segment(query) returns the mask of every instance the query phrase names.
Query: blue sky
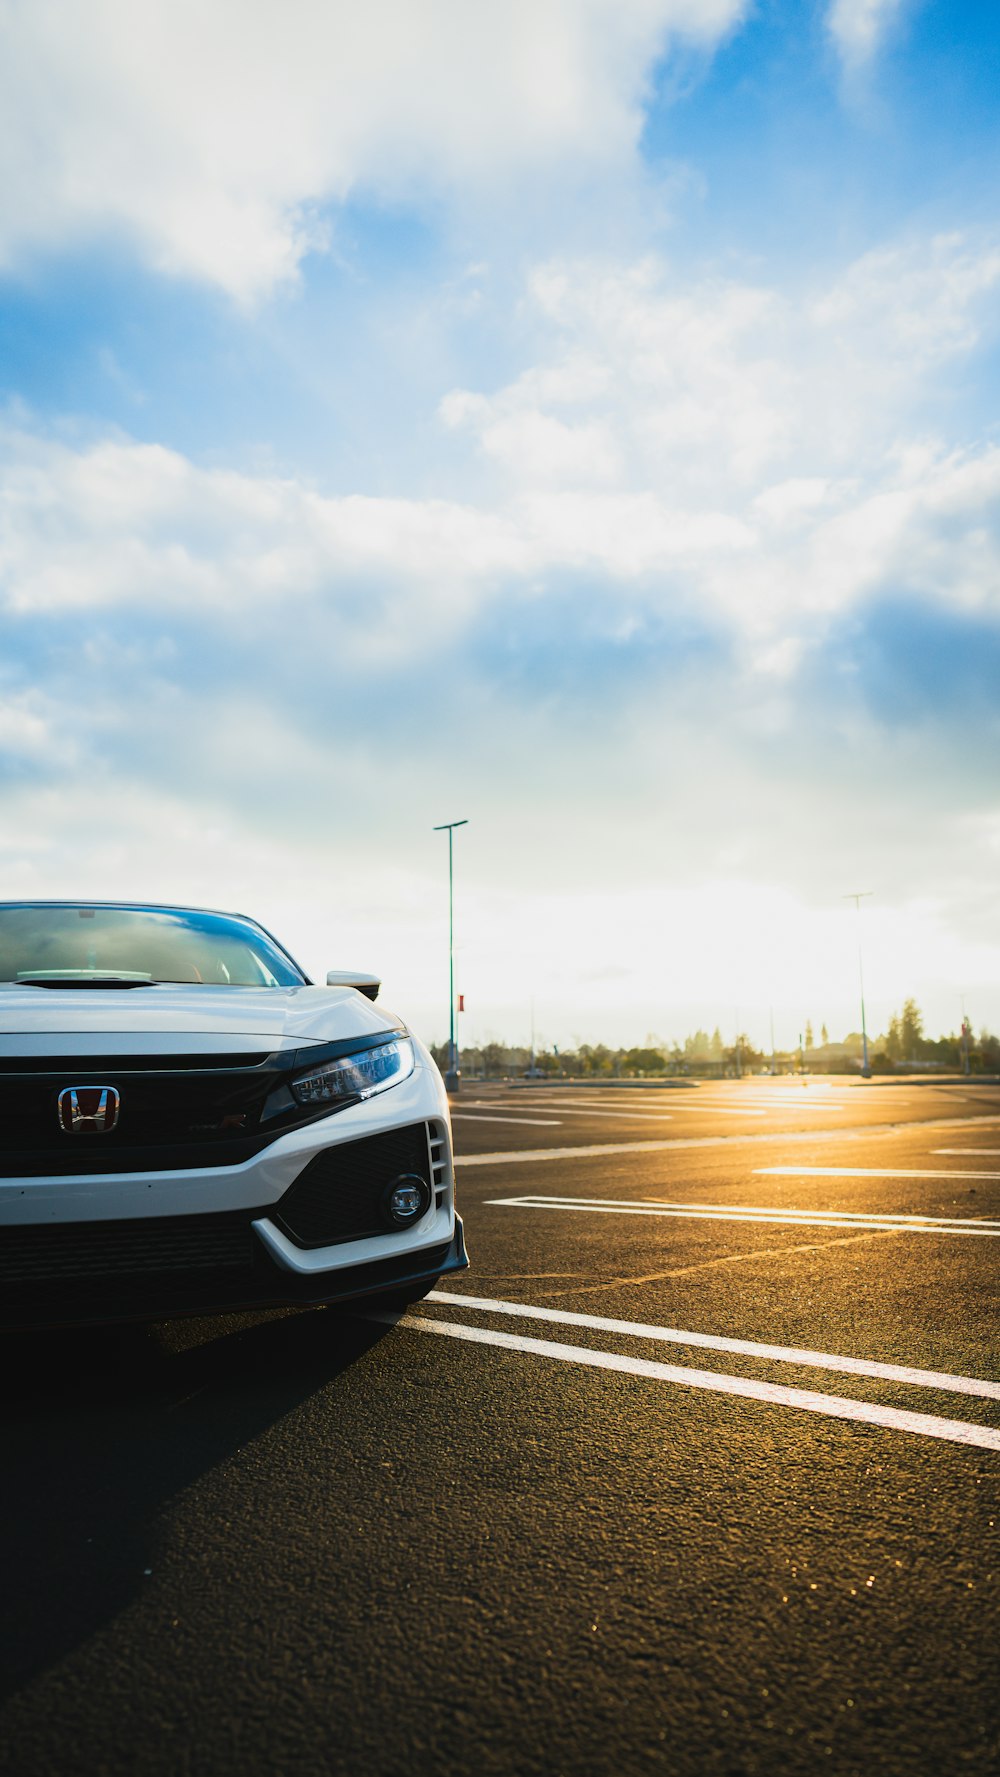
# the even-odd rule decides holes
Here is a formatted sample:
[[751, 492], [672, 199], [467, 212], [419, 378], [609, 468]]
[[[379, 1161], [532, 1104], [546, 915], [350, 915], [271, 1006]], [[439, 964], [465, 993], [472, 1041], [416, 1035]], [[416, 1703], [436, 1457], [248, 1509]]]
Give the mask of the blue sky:
[[459, 969], [469, 1038], [525, 1035], [531, 1009], [549, 1041], [668, 1038], [707, 1023], [792, 1042], [804, 1023], [857, 1026], [853, 916], [841, 895], [863, 887], [868, 993], [876, 1026], [915, 993], [933, 1029], [955, 1027], [963, 994], [975, 1022], [1000, 1026], [1000, 954], [993, 889], [1000, 857], [1000, 442], [996, 401], [1000, 259], [996, 8], [928, 0], [514, 0], [504, 9], [453, 0], [178, 4], [0, 5], [0, 538], [3, 893], [145, 895], [238, 906], [269, 921], [315, 971], [344, 963], [383, 969], [389, 997], [430, 1037], [446, 1027], [443, 847], [432, 826], [460, 815]]

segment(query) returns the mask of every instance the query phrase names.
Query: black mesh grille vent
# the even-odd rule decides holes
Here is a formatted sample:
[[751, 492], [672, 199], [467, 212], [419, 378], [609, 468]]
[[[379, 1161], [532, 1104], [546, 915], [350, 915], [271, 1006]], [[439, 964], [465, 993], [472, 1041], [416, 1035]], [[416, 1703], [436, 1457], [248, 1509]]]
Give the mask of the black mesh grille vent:
[[380, 1200], [387, 1185], [402, 1173], [414, 1173], [429, 1182], [428, 1126], [422, 1123], [329, 1148], [312, 1159], [278, 1202], [270, 1217], [301, 1247], [316, 1247], [388, 1233], [379, 1213]]
[[156, 1273], [252, 1266], [255, 1240], [247, 1212], [40, 1226], [7, 1226], [0, 1229], [0, 1280], [7, 1284], [47, 1280], [98, 1278], [140, 1273]]

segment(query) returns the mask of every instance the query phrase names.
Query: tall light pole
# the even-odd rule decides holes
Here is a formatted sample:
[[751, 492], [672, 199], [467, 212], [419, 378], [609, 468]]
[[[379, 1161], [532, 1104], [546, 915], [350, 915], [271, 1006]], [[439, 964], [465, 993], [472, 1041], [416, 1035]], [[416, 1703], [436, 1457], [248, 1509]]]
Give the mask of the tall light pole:
[[871, 897], [873, 891], [863, 891], [859, 893], [848, 894], [841, 898], [855, 902], [858, 919], [858, 958], [863, 1046], [863, 1056], [862, 1077], [867, 1079], [871, 1077], [871, 1068], [869, 1062], [865, 1013], [863, 969], [860, 918], [860, 903], [862, 899]]
[[449, 893], [449, 1035], [448, 1064], [445, 1073], [445, 1085], [448, 1092], [457, 1092], [459, 1088], [460, 1073], [456, 1029], [454, 978], [453, 866], [453, 829], [469, 823], [466, 819], [435, 826], [434, 831], [448, 831]]

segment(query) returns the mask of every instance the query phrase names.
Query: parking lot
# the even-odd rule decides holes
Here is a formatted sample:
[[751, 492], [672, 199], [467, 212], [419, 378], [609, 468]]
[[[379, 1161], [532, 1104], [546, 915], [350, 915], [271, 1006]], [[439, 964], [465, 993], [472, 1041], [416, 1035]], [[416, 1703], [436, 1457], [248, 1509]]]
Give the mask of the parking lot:
[[211, 1773], [233, 1771], [612, 1773], [934, 1772], [997, 1769], [998, 1644], [1000, 1089], [990, 1086], [759, 1078], [670, 1088], [466, 1084], [454, 1107], [459, 1188], [473, 1268], [405, 1315], [271, 1314], [5, 1340], [7, 1392], [3, 1737], [10, 1771]]

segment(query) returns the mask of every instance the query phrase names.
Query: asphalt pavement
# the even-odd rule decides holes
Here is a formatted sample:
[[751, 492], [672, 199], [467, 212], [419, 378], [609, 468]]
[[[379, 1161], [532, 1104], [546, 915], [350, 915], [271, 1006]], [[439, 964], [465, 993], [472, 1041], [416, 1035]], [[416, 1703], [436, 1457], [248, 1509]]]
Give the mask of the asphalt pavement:
[[932, 1773], [1000, 1771], [997, 1549], [1000, 1461], [1000, 1089], [994, 1086], [756, 1078], [663, 1090], [466, 1084], [454, 1107], [460, 1194], [473, 1268], [400, 1319], [316, 1311], [6, 1339], [1, 1756], [10, 1773], [423, 1773], [612, 1774]]

